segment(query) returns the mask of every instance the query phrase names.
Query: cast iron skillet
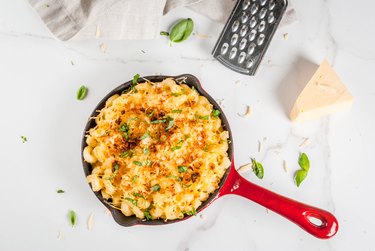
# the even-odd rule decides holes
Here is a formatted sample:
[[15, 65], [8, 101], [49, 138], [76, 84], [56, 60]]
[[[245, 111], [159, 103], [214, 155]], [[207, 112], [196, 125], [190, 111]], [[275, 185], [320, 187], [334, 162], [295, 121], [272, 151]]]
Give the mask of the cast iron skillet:
[[[202, 210], [216, 199], [229, 194], [233, 194], [241, 196], [253, 201], [281, 215], [293, 222], [309, 233], [318, 238], [327, 239], [335, 235], [338, 230], [338, 221], [332, 214], [324, 210], [310, 206], [282, 196], [267, 190], [246, 180], [239, 175], [234, 166], [233, 147], [233, 140], [228, 121], [220, 107], [213, 98], [204, 91], [199, 81], [194, 75], [187, 74], [176, 76], [148, 76], [143, 78], [139, 78], [139, 82], [143, 82], [147, 79], [153, 82], [159, 82], [166, 78], [171, 78], [178, 79], [185, 78], [186, 84], [194, 87], [201, 95], [205, 96], [214, 107], [220, 111], [220, 116], [223, 126], [229, 133], [229, 137], [232, 143], [229, 146], [228, 155], [231, 160], [231, 165], [225, 173], [219, 185], [219, 188], [197, 209], [197, 213]], [[169, 224], [185, 220], [191, 216], [186, 216], [181, 219], [165, 221], [160, 219], [159, 220], [145, 221], [134, 216], [124, 216], [121, 211], [111, 207], [102, 196], [100, 192], [94, 192], [97, 197], [110, 211], [115, 221], [119, 224], [127, 227], [135, 225], [156, 225]], [[122, 91], [128, 89], [131, 85], [133, 81], [129, 81], [114, 89], [103, 98], [95, 108], [90, 117], [94, 117], [105, 105], [106, 100], [114, 94], [121, 94]], [[84, 161], [82, 153], [86, 146], [85, 137], [87, 131], [96, 125], [95, 120], [89, 119], [84, 131], [81, 153], [84, 172], [86, 177], [91, 174], [92, 168], [90, 164]]]

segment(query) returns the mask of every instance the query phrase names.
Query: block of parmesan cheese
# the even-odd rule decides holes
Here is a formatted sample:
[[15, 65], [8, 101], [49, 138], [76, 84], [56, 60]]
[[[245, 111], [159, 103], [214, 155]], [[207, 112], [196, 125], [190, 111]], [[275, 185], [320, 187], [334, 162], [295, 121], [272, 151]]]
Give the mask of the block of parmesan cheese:
[[353, 97], [340, 80], [339, 78], [328, 62], [324, 60], [300, 94], [295, 102], [290, 114], [291, 121], [302, 122], [348, 109], [352, 105]]

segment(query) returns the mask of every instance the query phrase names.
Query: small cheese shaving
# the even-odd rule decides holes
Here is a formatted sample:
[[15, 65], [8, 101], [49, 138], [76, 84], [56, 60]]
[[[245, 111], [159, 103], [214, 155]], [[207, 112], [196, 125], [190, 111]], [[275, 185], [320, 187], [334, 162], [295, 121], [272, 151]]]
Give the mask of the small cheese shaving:
[[200, 214], [200, 218], [203, 219], [204, 218], [203, 214]]
[[283, 167], [285, 172], [288, 172], [289, 170], [289, 166], [288, 168], [287, 164], [285, 160], [283, 160]]
[[284, 39], [287, 40], [288, 40], [289, 34], [288, 33], [284, 33], [283, 36]]
[[91, 213], [89, 216], [87, 223], [87, 227], [90, 232], [92, 229], [94, 217], [94, 213]]
[[220, 107], [221, 106], [223, 109], [224, 107], [224, 101], [226, 100], [222, 99], [216, 99], [216, 103], [217, 101]]
[[201, 39], [205, 39], [213, 37], [212, 36], [205, 34], [197, 32], [196, 31], [195, 36]]
[[239, 85], [241, 82], [241, 80], [236, 80], [235, 83], [237, 85]]
[[244, 172], [248, 171], [252, 169], [252, 163], [249, 163], [241, 166], [240, 167], [237, 171], [240, 172]]
[[96, 31], [95, 35], [98, 39], [101, 35], [101, 31], [99, 25], [96, 26]]
[[262, 148], [262, 142], [260, 141], [258, 141], [258, 152], [261, 152]]
[[269, 209], [266, 208], [266, 213], [269, 214]]
[[61, 231], [59, 231], [58, 234], [57, 238], [60, 240], [63, 240], [64, 239]]
[[238, 113], [239, 116], [244, 118], [248, 118], [251, 117], [251, 116], [253, 112], [252, 107], [248, 105], [246, 106], [246, 110], [244, 114], [242, 115]]
[[105, 43], [101, 43], [100, 46], [100, 50], [104, 53], [106, 53], [107, 49], [107, 45]]
[[301, 148], [306, 146], [310, 144], [311, 142], [312, 141], [308, 138], [305, 138], [303, 142], [301, 143], [299, 147]]

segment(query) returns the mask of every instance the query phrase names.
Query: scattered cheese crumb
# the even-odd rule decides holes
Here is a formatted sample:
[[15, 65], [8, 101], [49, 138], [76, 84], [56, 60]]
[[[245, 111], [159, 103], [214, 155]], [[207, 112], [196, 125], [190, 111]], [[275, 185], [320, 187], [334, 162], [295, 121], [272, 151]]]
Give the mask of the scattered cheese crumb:
[[106, 214], [111, 216], [111, 213], [109, 209], [107, 209], [103, 212]]
[[196, 37], [203, 39], [211, 38], [212, 36], [205, 34], [197, 32], [195, 34]]
[[284, 39], [287, 40], [288, 40], [289, 34], [288, 33], [284, 33], [283, 36]]
[[258, 152], [261, 152], [262, 148], [262, 142], [260, 141], [258, 141]]
[[92, 229], [94, 217], [94, 213], [91, 213], [89, 216], [87, 223], [87, 227], [90, 232]]
[[57, 238], [60, 240], [63, 240], [64, 239], [61, 231], [59, 231], [58, 234]]
[[246, 106], [246, 110], [244, 114], [242, 115], [238, 113], [239, 116], [244, 118], [248, 118], [252, 115], [253, 111], [252, 107], [248, 105]]
[[96, 31], [95, 35], [98, 39], [101, 35], [101, 31], [99, 25], [96, 26]]
[[200, 214], [200, 218], [203, 219], [204, 218], [203, 214]]
[[224, 101], [226, 100], [222, 99], [216, 99], [216, 103], [217, 101], [220, 107], [221, 106], [223, 109], [224, 107]]
[[106, 53], [107, 49], [107, 45], [105, 43], [101, 43], [100, 46], [100, 50], [104, 53]]
[[235, 83], [237, 85], [239, 85], [241, 82], [241, 80], [236, 80]]
[[245, 172], [252, 169], [252, 165], [253, 164], [249, 163], [241, 166], [240, 167], [237, 171], [240, 172]]
[[269, 209], [266, 208], [266, 213], [269, 214]]
[[283, 167], [285, 172], [288, 172], [289, 170], [289, 166], [288, 168], [287, 164], [285, 160], [283, 160]]
[[311, 142], [312, 141], [308, 138], [305, 138], [303, 142], [301, 143], [299, 147], [301, 148], [306, 146], [310, 144]]

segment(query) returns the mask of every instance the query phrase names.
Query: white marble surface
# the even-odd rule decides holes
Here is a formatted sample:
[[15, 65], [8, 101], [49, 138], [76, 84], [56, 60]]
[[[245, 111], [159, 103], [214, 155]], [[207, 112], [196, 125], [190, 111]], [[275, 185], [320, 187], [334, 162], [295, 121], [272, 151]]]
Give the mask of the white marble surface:
[[[222, 26], [186, 9], [175, 10], [165, 17], [163, 23], [165, 29], [178, 18], [189, 16], [195, 20], [197, 32], [210, 35], [205, 39], [193, 37], [184, 43], [170, 47], [164, 37], [156, 41], [84, 41], [63, 43], [54, 39], [25, 1], [0, 1], [0, 105], [1, 109], [0, 174], [0, 250], [247, 250], [375, 250], [375, 220], [373, 216], [375, 209], [375, 170], [373, 162], [375, 135], [375, 33], [370, 30], [375, 24], [375, 1], [364, 0], [357, 3], [347, 0], [293, 1], [300, 21], [277, 32], [256, 77], [243, 76], [226, 69], [209, 55]], [[265, 166], [265, 178], [259, 181], [252, 172], [242, 174], [250, 181], [292, 198], [332, 211], [340, 221], [340, 230], [334, 238], [325, 241], [314, 238], [290, 222], [256, 204], [236, 196], [228, 196], [218, 200], [196, 217], [182, 223], [155, 227], [138, 226], [124, 229], [115, 223], [92, 193], [84, 178], [80, 157], [81, 134], [87, 118], [96, 104], [108, 91], [131, 78], [136, 73], [147, 75], [156, 73], [169, 74], [191, 73], [200, 78], [206, 90], [218, 99], [224, 99], [224, 109], [230, 121], [234, 136], [236, 166], [249, 162], [249, 157], [256, 157]], [[328, 59], [354, 96], [356, 101], [350, 111], [300, 125], [293, 125], [286, 116], [294, 99], [324, 57]], [[297, 167], [297, 157], [301, 149], [310, 155], [311, 165], [309, 176], [298, 189], [293, 182], [293, 174]], [[75, 99], [76, 90], [84, 83], [90, 89], [88, 97], [83, 102]], [[78, 225], [74, 230], [69, 226], [66, 215], [71, 208], [78, 213]], [[246, 104], [254, 108], [253, 116], [247, 120], [236, 115], [244, 111]], [[95, 214], [92, 232], [87, 231], [86, 222], [90, 212]], [[303, 149], [298, 147], [306, 136], [313, 142]], [[109, 47], [104, 55], [98, 47], [103, 42]], [[283, 169], [283, 160], [287, 161], [291, 171], [286, 173]], [[262, 150], [258, 153], [258, 142], [265, 137]], [[21, 143], [20, 135], [27, 135], [28, 143]], [[58, 188], [66, 189], [66, 194], [56, 194]], [[290, 34], [286, 41], [283, 37], [284, 33]], [[57, 238], [60, 231], [63, 238]]]

